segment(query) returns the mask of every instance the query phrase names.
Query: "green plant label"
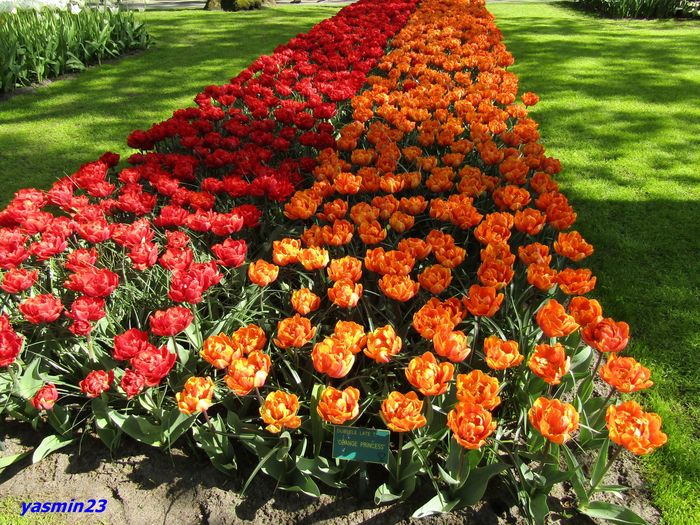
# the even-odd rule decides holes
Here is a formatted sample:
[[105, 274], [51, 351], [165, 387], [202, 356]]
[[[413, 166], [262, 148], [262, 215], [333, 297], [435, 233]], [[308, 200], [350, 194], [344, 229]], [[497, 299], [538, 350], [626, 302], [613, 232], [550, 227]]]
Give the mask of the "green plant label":
[[387, 464], [389, 456], [390, 435], [390, 431], [382, 429], [376, 429], [357, 427], [334, 426], [332, 457], [338, 459]]

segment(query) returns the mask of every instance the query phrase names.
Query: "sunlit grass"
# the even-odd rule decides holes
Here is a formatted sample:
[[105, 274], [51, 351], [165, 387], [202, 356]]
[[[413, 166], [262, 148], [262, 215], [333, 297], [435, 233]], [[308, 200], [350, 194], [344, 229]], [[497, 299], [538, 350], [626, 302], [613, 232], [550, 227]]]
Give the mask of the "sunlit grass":
[[553, 4], [488, 3], [517, 62], [511, 69], [519, 76], [521, 89], [538, 92], [543, 99], [532, 111], [550, 155], [560, 158], [565, 168], [559, 179], [578, 213], [577, 227], [598, 249], [589, 262], [600, 281], [594, 295], [600, 299], [608, 315], [630, 322], [633, 339], [628, 352], [651, 368], [656, 386], [639, 400], [649, 409], [661, 413], [669, 439], [668, 445], [642, 461], [656, 503], [663, 512], [665, 522], [681, 525], [696, 523], [700, 514], [700, 433], [700, 274], [695, 270], [700, 249], [700, 149], [697, 145], [700, 132], [700, 26], [698, 22], [603, 20]]
[[0, 102], [0, 202], [6, 202], [18, 188], [32, 186], [47, 188], [53, 180], [75, 171], [82, 163], [94, 160], [106, 150], [129, 154], [125, 138], [134, 129], [142, 129], [171, 115], [173, 110], [193, 105], [193, 97], [207, 85], [225, 83], [260, 55], [272, 53], [274, 48], [338, 11], [338, 7], [288, 6], [245, 12], [230, 13], [195, 10], [146, 12], [141, 14], [157, 44], [150, 50], [93, 68], [73, 78], [63, 79], [38, 89]]

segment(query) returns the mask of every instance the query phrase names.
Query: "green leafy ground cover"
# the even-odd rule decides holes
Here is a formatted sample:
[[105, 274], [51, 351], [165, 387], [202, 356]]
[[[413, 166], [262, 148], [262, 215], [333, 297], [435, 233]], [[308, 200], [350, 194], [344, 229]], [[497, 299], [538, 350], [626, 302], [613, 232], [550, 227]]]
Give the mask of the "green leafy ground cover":
[[643, 399], [647, 409], [661, 413], [669, 443], [644, 460], [644, 470], [651, 485], [654, 501], [661, 509], [666, 523], [684, 525], [697, 522], [700, 511], [700, 433], [700, 275], [696, 270], [700, 244], [700, 148], [696, 147], [700, 130], [700, 74], [697, 58], [700, 53], [700, 22], [603, 20], [568, 9], [563, 4], [499, 3], [489, 5], [516, 61], [512, 71], [519, 76], [521, 89], [536, 91], [543, 99], [532, 111], [550, 155], [560, 158], [565, 168], [559, 179], [578, 214], [577, 228], [598, 250], [589, 260], [599, 284], [593, 295], [601, 300], [609, 315], [629, 322], [633, 337], [628, 352], [651, 368], [656, 385]]
[[[700, 246], [696, 228], [700, 218], [700, 149], [691, 147], [700, 135], [700, 70], [696, 67], [700, 44], [700, 22], [605, 21], [554, 4], [497, 2], [489, 5], [517, 62], [512, 70], [521, 78], [521, 89], [537, 91], [544, 99], [533, 111], [549, 153], [561, 159], [566, 168], [559, 181], [579, 213], [578, 229], [598, 248], [591, 262], [600, 282], [595, 293], [611, 316], [628, 321], [633, 331], [632, 354], [652, 369], [657, 386], [649, 391], [644, 404], [662, 415], [670, 443], [643, 462], [657, 503], [669, 524], [694, 523], [700, 512], [699, 490], [700, 420], [700, 277], [694, 269]], [[168, 116], [173, 109], [188, 105], [196, 92], [207, 84], [224, 82], [257, 57], [337, 11], [333, 8], [302, 8], [293, 7], [232, 14], [192, 11], [144, 13], [144, 17], [158, 45], [148, 52], [92, 69], [75, 78], [51, 84], [33, 93], [0, 102], [0, 201], [5, 203], [17, 188], [29, 186], [48, 187], [53, 180], [109, 149], [124, 153], [127, 133]]]

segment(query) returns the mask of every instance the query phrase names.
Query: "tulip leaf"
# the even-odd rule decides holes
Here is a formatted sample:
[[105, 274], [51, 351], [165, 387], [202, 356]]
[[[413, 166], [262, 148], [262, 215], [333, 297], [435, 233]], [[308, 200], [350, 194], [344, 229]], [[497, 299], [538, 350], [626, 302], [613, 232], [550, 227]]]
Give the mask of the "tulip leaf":
[[18, 462], [29, 455], [31, 451], [26, 452], [12, 455], [0, 458], [0, 474], [2, 474], [5, 469]]
[[16, 394], [25, 399], [29, 399], [43, 386], [44, 382], [39, 371], [39, 366], [41, 362], [41, 359], [33, 359], [26, 368], [17, 383], [17, 390]]
[[432, 498], [413, 513], [412, 518], [421, 518], [436, 514], [450, 512], [460, 501], [456, 499], [450, 500], [445, 497], [442, 493], [439, 493]]
[[481, 500], [485, 492], [490, 479], [494, 476], [508, 469], [510, 466], [504, 463], [497, 462], [471, 471], [463, 487], [455, 492], [454, 496], [458, 498], [460, 507], [469, 506], [476, 504]]
[[592, 518], [602, 519], [615, 525], [648, 525], [644, 519], [629, 509], [616, 504], [600, 501], [591, 502], [587, 505], [579, 508], [582, 513]]
[[568, 469], [571, 475], [570, 481], [579, 501], [579, 503], [583, 505], [587, 504], [589, 500], [586, 488], [586, 481], [583, 475], [583, 471], [581, 466], [571, 450], [565, 444], [561, 448], [564, 454]]
[[53, 452], [71, 444], [71, 443], [75, 442], [75, 438], [65, 437], [55, 435], [51, 435], [44, 438], [41, 443], [37, 446], [32, 455], [32, 463], [37, 463]]
[[600, 449], [597, 460], [591, 474], [591, 486], [596, 487], [601, 480], [605, 472], [605, 468], [607, 464], [608, 460], [608, 452], [610, 443], [610, 439], [605, 439]]
[[533, 496], [529, 497], [528, 505], [530, 514], [533, 518], [536, 525], [544, 525], [545, 523], [546, 517], [549, 512], [549, 508], [547, 504], [547, 495], [544, 493], [538, 493]]

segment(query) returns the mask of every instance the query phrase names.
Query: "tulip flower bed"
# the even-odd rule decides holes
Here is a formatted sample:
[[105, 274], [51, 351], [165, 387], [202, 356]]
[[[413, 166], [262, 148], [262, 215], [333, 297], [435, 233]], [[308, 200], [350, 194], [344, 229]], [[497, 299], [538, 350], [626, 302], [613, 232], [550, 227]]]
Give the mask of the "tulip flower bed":
[[[196, 98], [197, 107], [178, 111], [171, 119], [130, 136], [129, 144], [143, 151], [130, 157], [131, 166], [118, 171], [116, 156], [107, 154], [45, 192], [23, 190], [0, 215], [0, 266], [4, 269], [0, 357], [0, 400], [4, 413], [54, 430], [34, 455], [38, 458], [90, 428], [112, 449], [124, 434], [150, 445], [167, 447], [183, 435], [193, 439], [221, 471], [233, 473], [242, 454], [250, 453], [259, 461], [245, 488], [260, 471], [277, 479], [283, 488], [318, 496], [322, 487], [373, 489], [376, 503], [409, 499], [421, 485], [434, 494], [415, 511], [416, 517], [478, 503], [491, 481], [507, 488], [531, 522], [542, 523], [548, 513], [547, 496], [556, 483], [570, 482], [583, 513], [618, 523], [643, 523], [631, 510], [599, 500], [597, 493], [623, 490], [602, 480], [622, 449], [644, 455], [665, 442], [660, 419], [632, 401], [610, 402], [615, 391], [629, 393], [651, 386], [649, 370], [623, 353], [629, 339], [628, 324], [604, 316], [601, 305], [585, 297], [597, 281], [581, 263], [594, 249], [572, 228], [577, 216], [554, 181], [560, 163], [546, 154], [525, 106], [537, 103], [537, 96], [526, 92], [517, 103], [517, 78], [506, 70], [513, 60], [482, 1], [426, 0], [388, 3], [361, 1], [258, 61], [228, 85], [208, 88]], [[333, 425], [391, 430], [395, 438], [383, 473], [360, 462], [332, 458]], [[608, 397], [593, 395], [595, 376], [607, 383]], [[581, 451], [594, 451], [594, 463], [587, 469]]]

